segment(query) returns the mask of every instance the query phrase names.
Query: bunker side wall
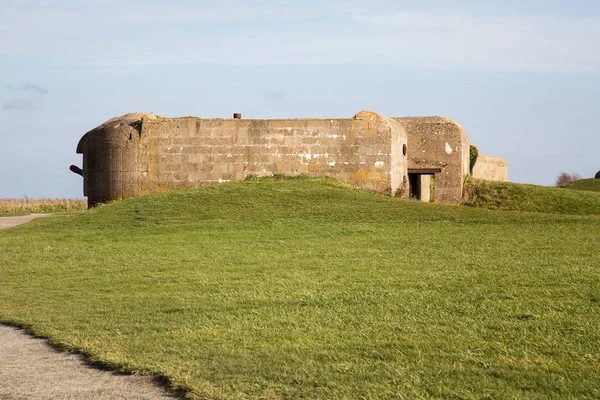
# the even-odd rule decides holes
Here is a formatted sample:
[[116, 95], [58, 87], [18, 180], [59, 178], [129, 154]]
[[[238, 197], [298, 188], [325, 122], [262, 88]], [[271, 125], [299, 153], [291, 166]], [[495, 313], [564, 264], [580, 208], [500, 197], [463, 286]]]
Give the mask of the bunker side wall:
[[191, 187], [243, 179], [250, 175], [262, 176], [280, 173], [290, 175], [330, 176], [355, 185], [379, 192], [392, 192], [398, 189], [406, 172], [406, 160], [391, 157], [406, 143], [406, 136], [401, 125], [389, 127], [396, 122], [388, 121], [372, 112], [353, 119], [296, 119], [274, 120], [201, 119], [192, 117], [172, 119], [143, 120], [141, 135], [139, 161], [140, 165], [139, 194], [174, 188]]
[[473, 170], [473, 177], [475, 178], [493, 181], [508, 181], [508, 169], [505, 160], [499, 157], [496, 157], [483, 154], [479, 154]]
[[408, 152], [407, 169], [414, 169], [441, 169], [441, 172], [435, 174], [435, 203], [459, 204], [462, 200], [462, 195], [464, 176], [469, 172], [469, 139], [461, 126], [446, 118], [440, 117], [407, 117], [405, 118], [393, 118], [404, 126], [408, 142]]

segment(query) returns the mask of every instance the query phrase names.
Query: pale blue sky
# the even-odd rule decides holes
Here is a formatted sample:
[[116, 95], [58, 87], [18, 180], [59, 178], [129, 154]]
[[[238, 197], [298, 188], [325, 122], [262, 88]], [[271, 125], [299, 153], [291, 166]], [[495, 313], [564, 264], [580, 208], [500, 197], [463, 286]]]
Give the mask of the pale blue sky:
[[82, 197], [82, 179], [68, 170], [70, 164], [81, 165], [81, 157], [74, 150], [81, 135], [113, 116], [139, 111], [169, 116], [230, 117], [233, 112], [241, 112], [245, 118], [314, 117], [350, 117], [364, 108], [389, 116], [444, 115], [460, 123], [481, 152], [506, 158], [511, 181], [551, 185], [561, 170], [591, 178], [600, 168], [600, 0], [495, 1], [475, 0], [382, 1], [248, 1], [0, 0], [0, 197]]

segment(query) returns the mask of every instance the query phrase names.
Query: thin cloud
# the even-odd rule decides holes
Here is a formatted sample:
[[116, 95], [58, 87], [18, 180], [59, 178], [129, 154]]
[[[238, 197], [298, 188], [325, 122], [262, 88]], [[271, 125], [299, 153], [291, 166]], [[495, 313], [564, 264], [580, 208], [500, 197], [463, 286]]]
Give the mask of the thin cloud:
[[265, 94], [265, 99], [270, 102], [275, 103], [280, 103], [286, 100], [288, 96], [288, 95], [285, 91], [281, 90], [276, 90]]
[[38, 85], [33, 83], [23, 83], [19, 85], [9, 85], [8, 87], [11, 89], [22, 91], [29, 91], [40, 94], [48, 94], [49, 90]]
[[[581, 73], [600, 73], [600, 46], [596, 39], [600, 34], [600, 16], [542, 15], [500, 15], [457, 14], [435, 8], [428, 11], [393, 6], [381, 8], [371, 4], [365, 9], [356, 1], [330, 3], [326, 6], [311, 7], [264, 1], [262, 7], [243, 6], [241, 2], [231, 2], [235, 7], [223, 7], [215, 0], [201, 5], [154, 2], [141, 13], [135, 4], [119, 7], [119, 13], [114, 12], [116, 0], [91, 1], [90, 6], [79, 8], [71, 0], [59, 0], [66, 8], [10, 8], [0, 16], [0, 26], [7, 30], [6, 35], [0, 35], [0, 55], [10, 56], [36, 54], [69, 56], [82, 68], [139, 68], [150, 65], [187, 64], [265, 65], [382, 64], [404, 67], [439, 69], [471, 69]], [[132, 26], [148, 33], [142, 36], [130, 36]], [[51, 0], [35, 0], [38, 6], [54, 4]], [[219, 29], [206, 29], [204, 23], [221, 25]], [[84, 33], [73, 37], [74, 31]]]
[[3, 104], [2, 108], [6, 110], [36, 110], [42, 108], [42, 102], [37, 99], [20, 98], [17, 98], [7, 101]]

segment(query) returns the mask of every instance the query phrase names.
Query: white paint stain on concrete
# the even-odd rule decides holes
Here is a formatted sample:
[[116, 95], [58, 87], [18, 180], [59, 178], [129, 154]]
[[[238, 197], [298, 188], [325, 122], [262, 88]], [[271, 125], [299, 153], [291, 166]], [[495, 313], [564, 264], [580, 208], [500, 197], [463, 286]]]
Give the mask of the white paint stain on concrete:
[[452, 154], [453, 150], [449, 143], [446, 142], [445, 145], [445, 151], [448, 155]]

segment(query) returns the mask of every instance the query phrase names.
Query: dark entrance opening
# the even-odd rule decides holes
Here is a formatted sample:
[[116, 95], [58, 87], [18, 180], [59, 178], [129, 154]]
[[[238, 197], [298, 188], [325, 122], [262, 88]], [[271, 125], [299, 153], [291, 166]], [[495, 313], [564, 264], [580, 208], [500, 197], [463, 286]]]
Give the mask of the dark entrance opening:
[[408, 174], [409, 182], [409, 197], [413, 199], [421, 199], [421, 174], [411, 173]]
[[435, 174], [442, 170], [434, 167], [433, 169], [408, 169], [409, 189], [409, 197], [426, 202], [433, 201], [434, 197], [433, 195], [435, 188]]

